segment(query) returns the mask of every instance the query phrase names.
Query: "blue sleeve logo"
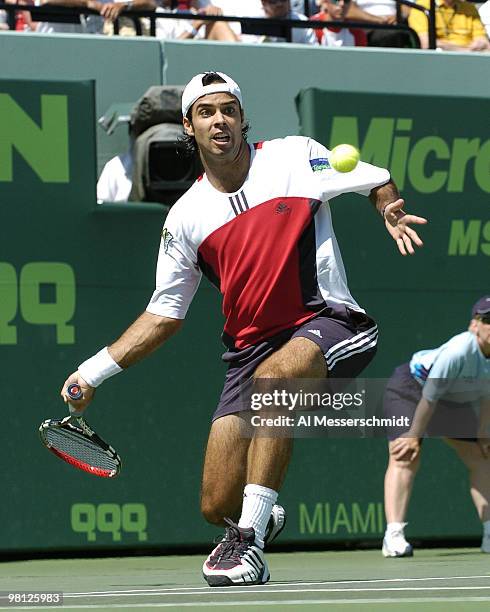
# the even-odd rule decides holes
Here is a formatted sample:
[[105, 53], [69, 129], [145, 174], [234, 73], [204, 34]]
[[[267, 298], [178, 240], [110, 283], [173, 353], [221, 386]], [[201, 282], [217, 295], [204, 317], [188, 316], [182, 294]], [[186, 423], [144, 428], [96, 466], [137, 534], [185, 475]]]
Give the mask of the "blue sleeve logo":
[[315, 159], [310, 159], [310, 165], [312, 169], [313, 172], [319, 172], [324, 170], [331, 169], [331, 167], [328, 159], [326, 158], [317, 158]]

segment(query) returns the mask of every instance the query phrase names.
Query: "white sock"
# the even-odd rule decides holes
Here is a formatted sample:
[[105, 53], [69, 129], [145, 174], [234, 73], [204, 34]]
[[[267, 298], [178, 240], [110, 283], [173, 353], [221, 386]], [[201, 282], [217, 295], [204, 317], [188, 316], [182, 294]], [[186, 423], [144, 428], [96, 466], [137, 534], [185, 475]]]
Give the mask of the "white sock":
[[490, 520], [488, 520], [483, 522], [483, 529], [484, 535], [490, 535]]
[[387, 524], [386, 530], [386, 534], [390, 535], [391, 534], [395, 531], [403, 530], [408, 523], [402, 522], [391, 522]]
[[241, 527], [253, 527], [255, 531], [255, 542], [260, 548], [264, 548], [264, 537], [268, 521], [271, 515], [272, 508], [277, 500], [278, 493], [271, 489], [263, 486], [252, 484], [247, 484], [244, 489], [244, 493], [241, 516], [238, 525]]

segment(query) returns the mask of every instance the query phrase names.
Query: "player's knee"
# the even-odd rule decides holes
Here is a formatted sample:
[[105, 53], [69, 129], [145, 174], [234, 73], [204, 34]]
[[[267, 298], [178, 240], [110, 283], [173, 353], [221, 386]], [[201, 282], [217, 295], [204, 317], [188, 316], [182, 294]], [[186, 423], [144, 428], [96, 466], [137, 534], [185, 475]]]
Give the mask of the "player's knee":
[[390, 467], [400, 471], [417, 472], [420, 465], [420, 453], [412, 461], [408, 457], [404, 457], [397, 459], [391, 455], [389, 459]]

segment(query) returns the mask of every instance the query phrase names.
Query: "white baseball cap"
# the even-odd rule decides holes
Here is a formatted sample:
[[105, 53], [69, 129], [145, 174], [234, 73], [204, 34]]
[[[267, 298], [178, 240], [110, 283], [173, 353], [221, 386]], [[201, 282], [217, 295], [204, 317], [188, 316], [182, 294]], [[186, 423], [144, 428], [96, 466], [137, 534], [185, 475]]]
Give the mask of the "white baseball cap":
[[220, 72], [216, 72], [225, 82], [219, 82], [204, 86], [202, 82], [205, 75], [210, 73], [201, 73], [192, 78], [186, 86], [182, 95], [182, 115], [185, 117], [188, 111], [197, 99], [209, 94], [225, 92], [229, 93], [237, 98], [241, 108], [243, 105], [241, 92], [238, 85], [235, 81], [225, 74]]

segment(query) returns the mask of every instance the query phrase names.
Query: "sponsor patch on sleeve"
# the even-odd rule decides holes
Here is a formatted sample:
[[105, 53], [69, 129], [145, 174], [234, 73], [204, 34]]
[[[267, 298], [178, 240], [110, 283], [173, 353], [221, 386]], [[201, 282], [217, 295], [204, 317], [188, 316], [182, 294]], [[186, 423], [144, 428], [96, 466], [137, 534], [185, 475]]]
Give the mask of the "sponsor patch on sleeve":
[[172, 241], [173, 241], [173, 237], [171, 233], [165, 228], [164, 228], [162, 232], [162, 237], [164, 249], [164, 253], [168, 253], [169, 248]]
[[319, 172], [324, 170], [331, 169], [331, 167], [328, 159], [326, 158], [317, 158], [315, 159], [310, 159], [310, 165], [312, 169], [313, 172]]

